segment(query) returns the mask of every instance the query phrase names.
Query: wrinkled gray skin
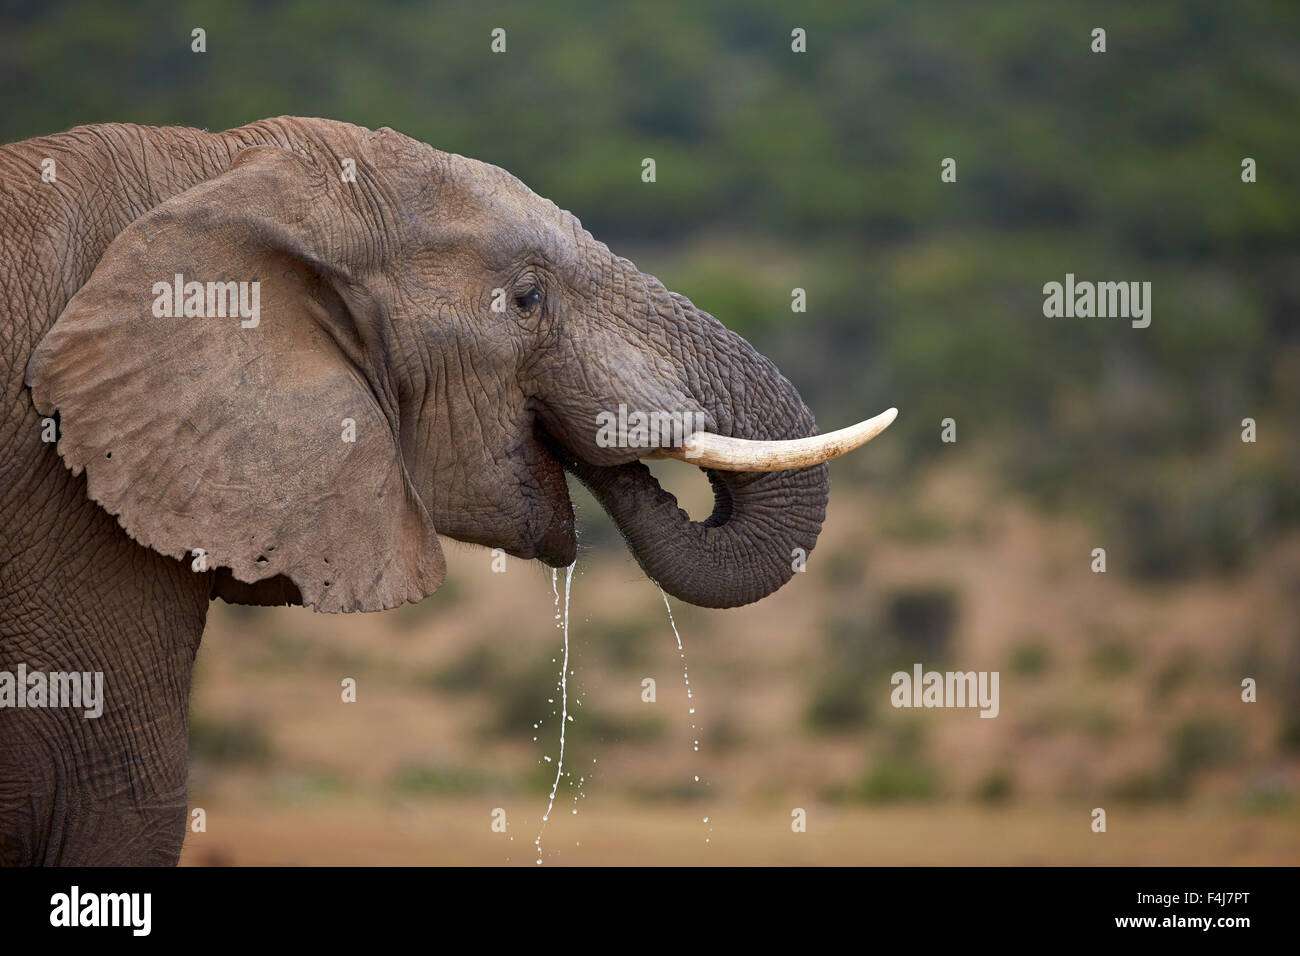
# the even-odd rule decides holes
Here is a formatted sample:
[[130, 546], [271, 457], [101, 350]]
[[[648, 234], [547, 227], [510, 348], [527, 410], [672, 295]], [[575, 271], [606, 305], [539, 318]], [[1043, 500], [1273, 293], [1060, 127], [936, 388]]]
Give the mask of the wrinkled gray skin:
[[[561, 567], [575, 560], [574, 523], [563, 468], [586, 484], [614, 518], [646, 573], [676, 598], [715, 608], [763, 598], [790, 578], [793, 549], [814, 546], [827, 502], [827, 466], [763, 475], [708, 472], [718, 500], [711, 518], [693, 523], [626, 448], [597, 447], [597, 412], [630, 409], [704, 412], [718, 434], [781, 440], [814, 433], [813, 417], [775, 366], [717, 321], [593, 239], [576, 220], [498, 168], [439, 151], [387, 129], [372, 131], [325, 120], [280, 118], [221, 133], [115, 125], [88, 127], [0, 148], [0, 348], [4, 367], [0, 478], [0, 670], [103, 671], [106, 703], [97, 721], [69, 708], [0, 709], [0, 861], [11, 864], [174, 864], [186, 827], [187, 714], [191, 672], [209, 601], [306, 605], [325, 611], [376, 610], [427, 596], [446, 574], [436, 532]], [[262, 319], [255, 329], [229, 318], [155, 318], [153, 284], [181, 272], [187, 280], [259, 280]], [[59, 444], [42, 442], [42, 419], [58, 415]], [[356, 183], [339, 177], [342, 159], [356, 160]], [[507, 290], [504, 314], [489, 308], [496, 288]], [[41, 181], [43, 159], [54, 159], [56, 182]], [[342, 441], [343, 418], [356, 422], [356, 442]], [[204, 550], [208, 567], [195, 570], [194, 549]]]

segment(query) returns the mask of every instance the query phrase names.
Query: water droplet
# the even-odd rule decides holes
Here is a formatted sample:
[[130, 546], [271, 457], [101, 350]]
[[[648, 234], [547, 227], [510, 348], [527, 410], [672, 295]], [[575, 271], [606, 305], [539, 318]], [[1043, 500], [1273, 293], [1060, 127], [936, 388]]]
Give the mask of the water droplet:
[[[567, 678], [569, 671], [569, 614], [571, 587], [574, 565], [570, 564], [566, 569], [566, 579], [562, 622], [564, 651], [559, 684], [561, 692], [562, 709], [560, 729], [560, 745], [556, 775], [548, 800], [548, 808], [542, 819], [543, 824], [547, 823], [563, 771], [563, 761], [565, 746], [565, 730], [567, 722], [572, 720], [567, 711]], [[559, 597], [557, 581], [557, 569], [552, 569], [552, 582], [557, 611], [556, 617], [560, 620], [559, 607]], [[537, 862], [541, 864], [540, 852], [541, 832], [536, 840], [539, 851], [539, 858]], [[554, 703], [554, 699], [550, 698], [547, 703]], [[550, 756], [545, 758], [550, 763]]]

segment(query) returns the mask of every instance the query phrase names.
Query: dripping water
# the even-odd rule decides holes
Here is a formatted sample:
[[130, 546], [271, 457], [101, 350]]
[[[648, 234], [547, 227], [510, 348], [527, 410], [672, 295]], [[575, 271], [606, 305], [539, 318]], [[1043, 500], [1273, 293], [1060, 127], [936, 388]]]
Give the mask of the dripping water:
[[[683, 680], [687, 698], [688, 714], [691, 718], [691, 728], [693, 740], [692, 746], [694, 753], [698, 753], [700, 748], [699, 733], [695, 718], [694, 696], [690, 683], [685, 652], [666, 593], [660, 588], [661, 595], [676, 642], [682, 666]], [[698, 784], [702, 783], [699, 774], [693, 774], [693, 782]], [[705, 816], [702, 821], [707, 825], [710, 820], [709, 816]], [[711, 843], [711, 836], [706, 835], [705, 843]], [[708, 833], [712, 834], [712, 827], [708, 827]]]
[[535, 845], [538, 855], [537, 864], [543, 863], [541, 840], [552, 809], [563, 771], [567, 724], [570, 720], [567, 711], [567, 679], [569, 667], [569, 615], [571, 584], [575, 563], [567, 566], [564, 598], [563, 615], [560, 614], [557, 569], [552, 569], [552, 585], [555, 602], [557, 626], [563, 630], [563, 656], [560, 685], [561, 691], [561, 704], [560, 741], [556, 775], [548, 800], [547, 810], [542, 819], [542, 826], [535, 841]]

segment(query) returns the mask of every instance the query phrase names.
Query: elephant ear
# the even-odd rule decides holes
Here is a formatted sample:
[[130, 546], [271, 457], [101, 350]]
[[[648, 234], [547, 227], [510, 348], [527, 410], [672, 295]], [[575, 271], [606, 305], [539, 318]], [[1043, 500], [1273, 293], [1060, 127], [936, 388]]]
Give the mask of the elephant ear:
[[[277, 575], [292, 579], [304, 604], [326, 611], [378, 610], [428, 596], [445, 578], [445, 563], [429, 513], [413, 489], [399, 449], [398, 411], [386, 379], [377, 308], [345, 260], [340, 225], [347, 215], [338, 184], [286, 150], [261, 145], [241, 151], [227, 172], [173, 197], [134, 222], [115, 239], [85, 285], [75, 294], [29, 360], [25, 378], [41, 414], [60, 414], [58, 450], [75, 475], [85, 469], [90, 497], [116, 517], [133, 539], [168, 556], [194, 559], [198, 550], [234, 593], [293, 593]], [[166, 317], [180, 275], [183, 304], [207, 316]], [[229, 282], [244, 283], [243, 315], [233, 307]], [[184, 293], [188, 282], [203, 283], [202, 299]]]

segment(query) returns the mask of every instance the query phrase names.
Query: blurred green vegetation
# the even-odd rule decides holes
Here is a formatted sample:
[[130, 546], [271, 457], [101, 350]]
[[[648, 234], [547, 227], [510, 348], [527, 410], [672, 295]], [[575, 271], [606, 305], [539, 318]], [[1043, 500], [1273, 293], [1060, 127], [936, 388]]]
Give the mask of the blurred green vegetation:
[[[755, 342], [795, 383], [828, 429], [896, 404], [902, 412], [887, 441], [835, 465], [835, 480], [911, 489], [932, 465], [960, 457], [1012, 493], [1090, 522], [1115, 571], [1155, 584], [1239, 571], [1300, 520], [1300, 7], [1292, 1], [1062, 4], [691, 2], [619, 5], [577, 1], [468, 3], [145, 0], [88, 4], [11, 2], [0, 7], [0, 140], [10, 141], [109, 120], [222, 129], [280, 114], [316, 115], [396, 129], [441, 148], [501, 165], [578, 217], [597, 236]], [[863, 595], [872, 555], [863, 539], [819, 552], [830, 588], [815, 660], [804, 672], [800, 713], [819, 744], [856, 733], [875, 744], [831, 797], [869, 802], [941, 799], [958, 791], [998, 805], [1035, 786], [992, 755], [986, 773], [967, 786], [893, 725], [881, 693], [892, 670], [949, 666], [963, 620], [959, 588], [947, 583]], [[1134, 683], [1162, 703], [1210, 672], [1214, 652], [1147, 653], [1142, 634], [1101, 633], [1076, 659], [1046, 621], [1010, 644], [1005, 665], [1021, 685], [1083, 673], [1100, 693], [1049, 701], [1024, 723], [1026, 737], [1122, 738], [1127, 719], [1100, 698]], [[510, 656], [499, 636], [412, 680], [438, 696], [479, 695], [491, 702], [480, 738], [492, 743], [556, 737], [554, 655]], [[1173, 725], [1154, 764], [1114, 787], [1122, 800], [1180, 800], [1199, 776], [1232, 764], [1248, 745], [1237, 725], [1209, 716]], [[1125, 320], [1044, 318], [1041, 287], [1070, 273], [1087, 280], [1147, 280], [1153, 284], [1152, 326], [1133, 330]], [[583, 624], [590, 662], [635, 685], [665, 622], [622, 615]], [[276, 675], [310, 665], [383, 677], [382, 664], [317, 649], [307, 634], [272, 632], [250, 650], [249, 671]], [[668, 737], [664, 722], [585, 706], [571, 728], [569, 767], [589, 766], [597, 744]], [[964, 521], [902, 493], [875, 526], [881, 538], [902, 546], [944, 543], [966, 533]], [[1276, 663], [1224, 632], [1240, 674], [1280, 673], [1287, 709], [1268, 746], [1287, 756], [1300, 750], [1300, 654]], [[194, 720], [194, 756], [224, 765], [265, 765], [272, 746], [255, 723]], [[405, 796], [475, 793], [512, 785], [501, 775], [454, 762], [405, 765], [389, 782]], [[390, 616], [406, 634], [423, 634], [464, 597], [451, 580], [437, 596]], [[710, 753], [741, 749], [766, 732], [722, 714], [705, 729]], [[1292, 798], [1287, 778], [1251, 780], [1247, 798], [1262, 807]], [[638, 785], [644, 799], [699, 799], [701, 790], [676, 780]], [[709, 641], [708, 612], [675, 609], [692, 646]], [[617, 541], [607, 522], [583, 520], [583, 546]], [[533, 789], [550, 791], [555, 767], [539, 759]], [[1110, 52], [1092, 55], [1088, 32], [1104, 25]], [[808, 30], [808, 54], [790, 53], [790, 30]], [[507, 29], [507, 53], [489, 53], [490, 31]], [[338, 785], [324, 776], [292, 783], [315, 793]], [[207, 30], [207, 54], [190, 53], [192, 28]], [[1258, 183], [1240, 182], [1244, 156], [1258, 161]], [[657, 183], [640, 182], [642, 158], [656, 158]], [[261, 609], [225, 609], [251, 630]], [[939, 181], [944, 157], [957, 159], [957, 183]], [[943, 418], [957, 421], [956, 445], [939, 441]], [[1258, 443], [1239, 440], [1245, 417], [1258, 422]], [[790, 311], [793, 288], [807, 290], [807, 312]]]
[[493, 789], [500, 790], [508, 788], [509, 782], [462, 767], [426, 764], [404, 766], [393, 776], [392, 787], [396, 793], [407, 796], [424, 796], [478, 793]]
[[[970, 447], [1012, 487], [1090, 518], [1120, 567], [1153, 580], [1238, 569], [1264, 540], [1300, 519], [1300, 255], [1299, 7], [1289, 2], [1045, 5], [1026, 0], [994, 4], [666, 3], [624, 6], [585, 2], [467, 4], [145, 1], [125, 4], [7, 3], [0, 32], [0, 76], [8, 96], [0, 139], [19, 139], [89, 122], [118, 121], [225, 128], [275, 114], [320, 115], [397, 129], [440, 147], [502, 165], [775, 357], [829, 427], [895, 403], [903, 412], [890, 436], [900, 455], [853, 462], [842, 475], [905, 469]], [[1136, 331], [1120, 320], [1044, 319], [1041, 287], [1071, 271], [1081, 279], [1152, 281], [1153, 325]], [[920, 515], [897, 524], [901, 535], [941, 535], [936, 519]], [[938, 442], [940, 419], [958, 421], [957, 448]], [[1090, 53], [1090, 29], [1107, 28], [1108, 53]], [[1258, 421], [1259, 444], [1239, 442], [1242, 418]], [[1258, 161], [1258, 183], [1240, 183], [1242, 157]], [[808, 312], [790, 312], [791, 288], [807, 289]], [[957, 159], [957, 183], [939, 182], [942, 158]], [[791, 29], [807, 30], [808, 53], [790, 52]], [[192, 28], [207, 30], [207, 53], [189, 52]], [[656, 158], [658, 182], [640, 182], [640, 161]], [[489, 52], [491, 30], [506, 29], [507, 53]]]
[[[1245, 752], [1242, 729], [1234, 723], [1215, 716], [1204, 715], [1186, 719], [1171, 731], [1169, 738], [1167, 758], [1158, 767], [1133, 774], [1114, 788], [1114, 795], [1119, 799], [1134, 802], [1153, 802], [1183, 799], [1188, 795], [1198, 775], [1207, 771], [1241, 763]], [[1248, 782], [1243, 794], [1245, 801], [1259, 809], [1285, 804], [1291, 797], [1285, 786], [1273, 785], [1263, 792], [1254, 782]]]
[[190, 722], [190, 751], [195, 759], [226, 766], [263, 765], [268, 761], [272, 752], [270, 741], [264, 729], [250, 718], [226, 721], [205, 717], [193, 716]]
[[1013, 651], [1010, 664], [1011, 674], [1024, 677], [1032, 677], [1045, 673], [1051, 666], [1051, 654], [1047, 642], [1038, 635], [1032, 635], [1022, 638]]
[[1015, 791], [1015, 784], [1014, 775], [1007, 769], [996, 769], [987, 774], [980, 782], [975, 791], [974, 797], [981, 802], [991, 805], [1000, 805], [1008, 803], [1013, 799]]

